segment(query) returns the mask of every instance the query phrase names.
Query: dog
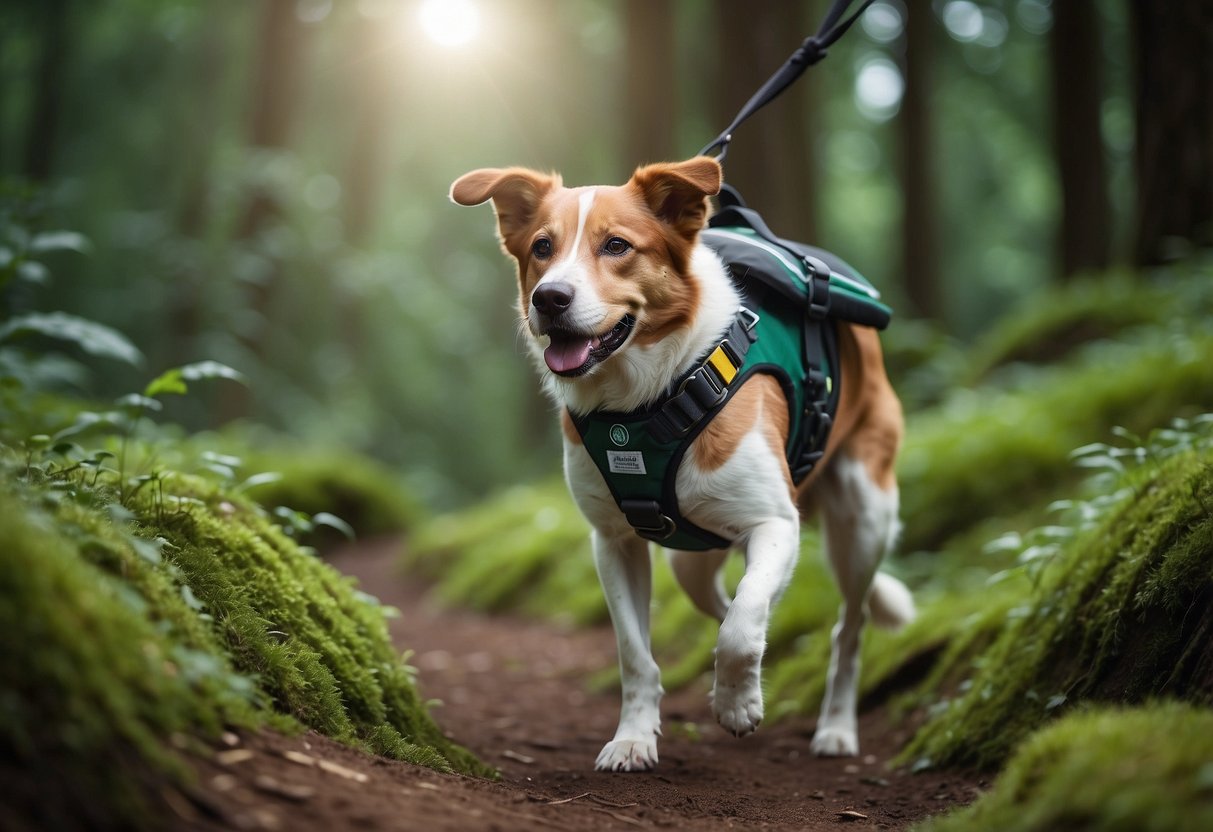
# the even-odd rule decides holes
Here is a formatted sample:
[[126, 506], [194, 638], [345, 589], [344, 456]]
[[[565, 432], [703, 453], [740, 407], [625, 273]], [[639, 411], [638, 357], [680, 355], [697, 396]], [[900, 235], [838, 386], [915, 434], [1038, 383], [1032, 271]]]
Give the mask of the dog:
[[[503, 251], [516, 262], [523, 332], [546, 391], [561, 409], [565, 476], [574, 500], [592, 527], [593, 556], [617, 637], [623, 701], [618, 728], [596, 758], [597, 770], [648, 771], [659, 761], [661, 675], [650, 648], [650, 542], [638, 535], [584, 447], [573, 417], [595, 411], [630, 412], [650, 406], [718, 344], [738, 314], [740, 296], [722, 261], [700, 239], [713, 197], [722, 189], [722, 168], [714, 158], [699, 156], [684, 162], [642, 165], [623, 186], [563, 187], [560, 176], [518, 167], [473, 170], [454, 181], [450, 199], [465, 207], [492, 201]], [[912, 597], [903, 583], [876, 570], [900, 530], [894, 462], [904, 433], [903, 409], [884, 371], [880, 342], [873, 328], [837, 323], [840, 390], [833, 426], [820, 461], [803, 481], [795, 485], [785, 456], [790, 422], [785, 390], [771, 375], [754, 374], [695, 437], [676, 474], [677, 501], [687, 519], [726, 542], [714, 551], [668, 551], [673, 574], [696, 608], [720, 621], [711, 702], [721, 727], [739, 737], [754, 732], [762, 719], [761, 665], [772, 608], [790, 581], [799, 553], [801, 517], [821, 513], [827, 556], [843, 599], [834, 629], [827, 687], [811, 749], [819, 756], [856, 756], [858, 653], [865, 620], [889, 627], [904, 625], [915, 615]], [[743, 551], [746, 569], [732, 600], [725, 593], [719, 571], [731, 548]]]

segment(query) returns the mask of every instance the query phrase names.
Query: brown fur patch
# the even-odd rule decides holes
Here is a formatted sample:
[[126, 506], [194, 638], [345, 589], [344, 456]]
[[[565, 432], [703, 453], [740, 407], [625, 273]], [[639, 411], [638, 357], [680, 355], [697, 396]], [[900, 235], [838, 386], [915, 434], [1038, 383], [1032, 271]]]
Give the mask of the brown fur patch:
[[[716, 470], [737, 453], [740, 443], [758, 420], [764, 438], [777, 458], [784, 459], [789, 425], [789, 418], [786, 401], [778, 381], [770, 375], [759, 374], [747, 381], [720, 413], [716, 416], [696, 439], [692, 447], [693, 458], [697, 466], [704, 471]], [[790, 473], [785, 465], [783, 469], [786, 482], [791, 489]]]
[[567, 410], [561, 410], [561, 426], [564, 437], [571, 443], [575, 445], [583, 445], [582, 439]]

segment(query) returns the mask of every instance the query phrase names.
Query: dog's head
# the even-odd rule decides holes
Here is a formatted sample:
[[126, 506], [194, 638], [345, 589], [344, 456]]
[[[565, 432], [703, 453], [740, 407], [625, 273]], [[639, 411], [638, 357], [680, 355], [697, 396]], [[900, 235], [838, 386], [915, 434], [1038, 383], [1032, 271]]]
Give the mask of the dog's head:
[[719, 191], [723, 174], [717, 161], [703, 156], [683, 162], [641, 166], [623, 186], [564, 188], [559, 176], [521, 168], [475, 170], [457, 179], [450, 190], [451, 200], [465, 206], [493, 200], [502, 247], [517, 261], [522, 315], [529, 335], [541, 350], [549, 372], [567, 379], [579, 379], [630, 346], [653, 343], [690, 322], [698, 303], [697, 287], [689, 272], [691, 253], [708, 212], [707, 197]]

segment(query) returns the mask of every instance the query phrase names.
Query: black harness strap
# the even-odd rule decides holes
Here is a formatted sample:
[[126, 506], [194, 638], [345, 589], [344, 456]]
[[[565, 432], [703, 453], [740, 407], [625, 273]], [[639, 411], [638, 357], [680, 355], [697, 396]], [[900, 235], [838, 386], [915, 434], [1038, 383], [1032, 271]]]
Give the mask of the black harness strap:
[[[732, 377], [725, 378], [710, 355], [684, 378], [674, 383], [675, 392], [654, 415], [649, 428], [650, 433], [658, 442], [667, 442], [685, 435], [698, 424], [722, 402], [728, 393]], [[740, 368], [755, 338], [753, 329], [758, 317], [743, 305], [717, 349], [723, 350], [734, 368]]]
[[828, 48], [845, 33], [874, 0], [865, 0], [853, 14], [844, 20], [839, 21], [855, 0], [834, 0], [817, 33], [807, 38], [785, 63], [759, 89], [738, 113], [728, 127], [701, 150], [699, 155], [706, 155], [719, 148], [718, 160], [723, 161], [734, 132], [743, 122], [780, 94], [798, 78], [806, 69], [826, 56]]

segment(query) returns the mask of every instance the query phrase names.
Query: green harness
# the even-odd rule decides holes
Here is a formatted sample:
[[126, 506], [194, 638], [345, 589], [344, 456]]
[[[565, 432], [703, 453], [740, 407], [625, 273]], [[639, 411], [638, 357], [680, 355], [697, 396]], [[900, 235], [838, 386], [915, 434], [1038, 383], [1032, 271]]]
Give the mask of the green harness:
[[890, 310], [878, 301], [879, 293], [852, 269], [827, 252], [774, 237], [757, 214], [737, 204], [718, 212], [700, 238], [724, 260], [744, 302], [723, 338], [652, 405], [630, 412], [596, 411], [582, 415], [570, 414], [582, 440], [622, 512], [639, 535], [672, 549], [701, 550], [728, 548], [732, 541], [691, 522], [680, 513], [676, 492], [677, 469], [693, 441], [744, 384], [758, 372], [777, 378], [788, 402], [790, 424], [786, 455], [795, 484], [803, 480], [822, 456], [838, 401], [836, 320], [840, 318], [881, 328], [889, 322]]

